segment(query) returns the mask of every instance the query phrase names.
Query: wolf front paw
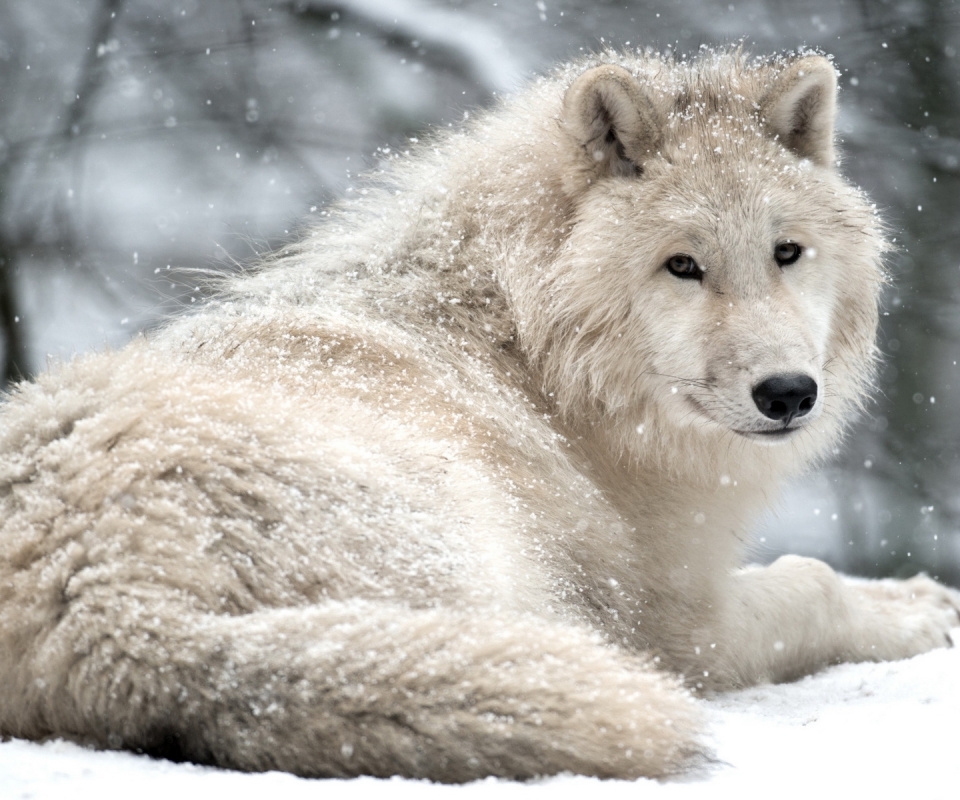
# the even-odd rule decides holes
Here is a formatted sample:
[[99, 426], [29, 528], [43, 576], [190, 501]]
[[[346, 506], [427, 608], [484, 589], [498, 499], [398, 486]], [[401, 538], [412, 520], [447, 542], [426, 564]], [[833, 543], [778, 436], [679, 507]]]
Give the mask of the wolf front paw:
[[956, 643], [950, 631], [960, 627], [960, 592], [945, 586], [922, 574], [908, 580], [886, 580], [848, 583], [848, 603], [857, 634], [852, 643], [857, 658], [872, 660], [894, 660], [908, 657], [942, 647], [951, 647]]

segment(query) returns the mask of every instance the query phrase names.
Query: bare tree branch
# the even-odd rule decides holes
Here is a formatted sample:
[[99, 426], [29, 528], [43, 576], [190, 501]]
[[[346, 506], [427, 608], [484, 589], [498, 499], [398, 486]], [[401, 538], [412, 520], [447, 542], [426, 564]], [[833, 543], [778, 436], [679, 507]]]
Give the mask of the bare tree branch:
[[4, 238], [0, 236], [0, 332], [6, 344], [6, 352], [0, 387], [7, 386], [22, 378], [24, 374], [22, 354], [24, 347], [23, 339], [20, 333], [19, 318], [12, 280], [11, 269], [12, 259]]

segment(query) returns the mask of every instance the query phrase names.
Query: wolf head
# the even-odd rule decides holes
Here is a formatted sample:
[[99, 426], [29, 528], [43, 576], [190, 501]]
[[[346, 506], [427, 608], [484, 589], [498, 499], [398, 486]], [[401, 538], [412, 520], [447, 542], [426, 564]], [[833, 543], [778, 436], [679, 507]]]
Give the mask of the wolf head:
[[572, 209], [568, 235], [540, 279], [538, 319], [530, 315], [521, 331], [563, 413], [573, 418], [599, 418], [619, 429], [626, 450], [643, 447], [641, 437], [715, 443], [719, 437], [744, 445], [733, 452], [793, 443], [786, 448], [804, 462], [832, 445], [872, 375], [883, 240], [873, 207], [837, 174], [834, 146], [837, 82], [833, 64], [820, 55], [747, 63], [738, 54], [723, 54], [684, 64], [659, 58], [623, 59], [582, 70], [564, 92], [559, 129], [563, 188]]

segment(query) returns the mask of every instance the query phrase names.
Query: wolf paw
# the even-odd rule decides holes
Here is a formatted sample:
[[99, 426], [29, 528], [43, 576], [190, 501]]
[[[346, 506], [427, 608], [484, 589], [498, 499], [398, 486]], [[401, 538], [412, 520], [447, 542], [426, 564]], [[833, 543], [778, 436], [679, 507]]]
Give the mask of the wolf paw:
[[922, 574], [908, 580], [884, 580], [849, 584], [852, 595], [849, 599], [855, 627], [860, 629], [853, 643], [859, 657], [874, 660], [892, 660], [910, 657], [939, 647], [951, 647], [960, 642], [956, 629], [960, 627], [960, 592], [945, 586]]

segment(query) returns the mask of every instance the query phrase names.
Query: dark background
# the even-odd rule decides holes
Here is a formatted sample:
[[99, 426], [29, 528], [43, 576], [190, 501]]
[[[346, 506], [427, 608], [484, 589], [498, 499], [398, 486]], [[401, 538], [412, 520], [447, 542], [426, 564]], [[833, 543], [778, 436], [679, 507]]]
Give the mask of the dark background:
[[785, 549], [820, 556], [846, 571], [870, 575], [908, 575], [922, 569], [960, 585], [960, 234], [960, 3], [949, 0], [791, 0], [626, 2], [555, 0], [351, 0], [344, 2], [229, 0], [0, 0], [0, 371], [6, 381], [42, 370], [47, 360], [126, 341], [134, 332], [200, 297], [186, 268], [229, 269], [296, 236], [324, 203], [350, 189], [358, 174], [375, 165], [381, 148], [400, 148], [430, 126], [452, 124], [558, 61], [609, 45], [694, 53], [698, 47], [741, 41], [753, 53], [812, 46], [834, 55], [842, 74], [841, 134], [847, 175], [871, 194], [889, 221], [900, 250], [889, 260], [894, 281], [885, 298], [881, 346], [886, 355], [877, 399], [832, 465], [789, 492], [778, 510], [760, 525], [757, 559], [767, 561]]

